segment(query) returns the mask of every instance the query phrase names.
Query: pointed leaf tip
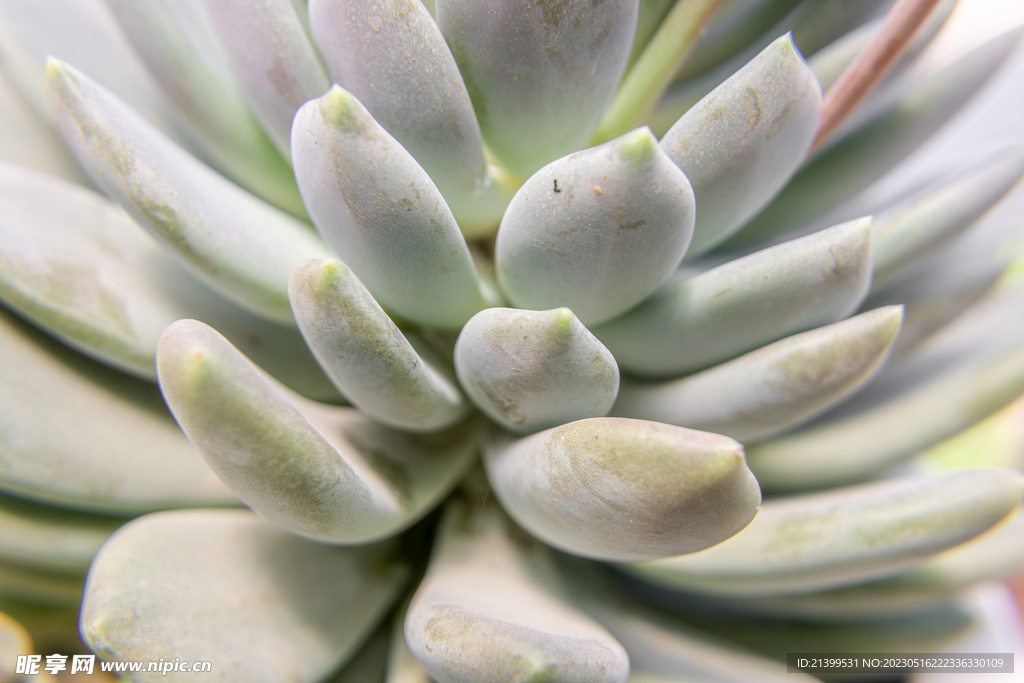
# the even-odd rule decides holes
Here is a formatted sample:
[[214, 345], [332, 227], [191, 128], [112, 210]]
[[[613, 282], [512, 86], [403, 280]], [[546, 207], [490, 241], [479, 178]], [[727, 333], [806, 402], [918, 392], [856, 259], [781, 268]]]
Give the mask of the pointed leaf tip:
[[803, 162], [812, 142], [820, 116], [822, 95], [815, 76], [796, 49], [791, 34], [777, 39], [746, 65], [705, 97], [678, 120], [661, 140], [662, 148], [689, 177], [699, 208], [690, 257], [702, 254], [729, 237], [779, 193]]
[[1024, 487], [1024, 476], [1016, 471], [994, 470], [963, 470], [943, 474], [883, 481], [816, 494], [769, 500], [751, 525], [726, 542], [698, 554], [628, 566], [629, 571], [662, 586], [722, 595], [743, 596], [798, 595], [889, 576], [979, 535], [1007, 516], [1020, 502]]
[[892, 306], [865, 313], [838, 323], [790, 337], [689, 377], [656, 384], [633, 384], [624, 386], [614, 412], [618, 415], [652, 420], [725, 434], [749, 444], [766, 438], [806, 421], [825, 410], [864, 384], [884, 363], [900, 329], [903, 318], [903, 306]]
[[862, 218], [751, 254], [688, 278], [674, 277], [638, 306], [606, 324], [594, 328], [595, 335], [612, 351], [621, 367], [643, 377], [674, 377], [706, 368], [797, 332], [844, 319], [858, 308], [870, 289], [872, 270], [872, 219]]
[[48, 67], [48, 89], [58, 129], [92, 179], [196, 276], [225, 297], [257, 315], [286, 324], [294, 323], [287, 298], [287, 277], [295, 266], [308, 258], [329, 256], [329, 250], [303, 223], [260, 200], [219, 175], [158, 131], [117, 97], [72, 67], [52, 60]]

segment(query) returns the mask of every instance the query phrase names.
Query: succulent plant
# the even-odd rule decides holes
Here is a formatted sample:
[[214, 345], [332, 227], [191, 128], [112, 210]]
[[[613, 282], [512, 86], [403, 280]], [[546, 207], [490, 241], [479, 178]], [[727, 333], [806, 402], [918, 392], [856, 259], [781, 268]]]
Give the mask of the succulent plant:
[[[191, 671], [145, 672], [145, 663], [210, 661], [209, 681], [782, 681], [781, 655], [795, 651], [922, 651], [944, 647], [971, 625], [956, 599], [970, 586], [1020, 570], [1023, 475], [971, 453], [970, 467], [928, 472], [921, 455], [1001, 411], [1024, 392], [1024, 297], [1012, 252], [996, 251], [980, 219], [1024, 177], [1024, 146], [1013, 142], [968, 163], [960, 159], [873, 203], [861, 194], [962, 109], [1013, 50], [1020, 31], [1000, 35], [944, 67], [918, 60], [954, 10], [956, 1], [735, 0], [307, 0], [0, 0], [0, 93], [6, 102], [0, 182], [0, 611], [0, 664], [31, 647], [73, 647], [62, 629], [70, 619], [102, 662], [145, 662], [129, 681], [190, 679]], [[888, 39], [893, 57], [865, 82], [860, 66]]]

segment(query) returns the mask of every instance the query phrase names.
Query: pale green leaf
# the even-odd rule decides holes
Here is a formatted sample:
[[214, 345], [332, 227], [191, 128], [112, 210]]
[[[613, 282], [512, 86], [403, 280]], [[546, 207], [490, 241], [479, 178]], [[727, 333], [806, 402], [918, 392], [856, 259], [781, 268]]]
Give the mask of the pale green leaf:
[[416, 592], [405, 620], [405, 639], [413, 655], [426, 670], [431, 679], [440, 683], [489, 683], [495, 681], [563, 681], [567, 683], [627, 683], [629, 660], [620, 645], [600, 626], [570, 604], [546, 548], [516, 529], [495, 505], [475, 505], [457, 499], [450, 502], [441, 521], [427, 574]]
[[508, 199], [487, 174], [479, 125], [459, 69], [436, 23], [419, 0], [313, 0], [310, 9], [310, 20], [314, 37], [334, 82], [358, 98], [378, 123], [406, 148], [434, 181], [466, 235], [478, 235], [497, 226]]
[[853, 221], [734, 260], [689, 278], [673, 279], [628, 313], [594, 329], [594, 334], [611, 350], [621, 367], [635, 374], [653, 377], [677, 376], [713, 365], [795, 332], [839, 321], [855, 311], [866, 295], [871, 283], [871, 219]]
[[114, 203], [83, 188], [21, 168], [0, 164], [0, 299], [23, 316], [85, 354], [144, 379], [155, 379], [155, 354], [159, 339], [167, 325], [181, 318], [198, 318], [215, 325], [277, 378], [296, 391], [323, 400], [338, 400], [337, 392], [321, 372], [297, 330], [255, 316], [227, 302], [184, 271]]
[[859, 388], [875, 374], [886, 359], [902, 323], [903, 308], [894, 306], [871, 311], [838, 323], [790, 337], [689, 377], [661, 383], [623, 383], [613, 415], [650, 420], [727, 435], [748, 444], [766, 439], [818, 415]]
[[303, 536], [330, 543], [357, 544], [386, 538], [402, 531], [423, 517], [459, 482], [477, 452], [477, 429], [472, 421], [436, 435], [414, 436], [388, 429], [351, 410], [310, 402], [273, 383], [212, 328], [188, 319], [171, 325], [160, 342], [157, 359], [158, 377], [164, 397], [183, 430], [217, 474], [247, 504], [275, 523]]
[[358, 409], [378, 421], [396, 428], [419, 432], [435, 431], [449, 427], [467, 415], [470, 408], [449, 371], [445, 373], [443, 362], [426, 348], [418, 352], [345, 265], [336, 260], [318, 261], [305, 262], [293, 272], [290, 285], [292, 307], [300, 330], [310, 348], [339, 391]]
[[303, 24], [305, 17], [305, 2], [301, 8], [288, 0], [262, 0], [258, 3], [239, 0], [205, 0], [213, 26], [226, 50], [235, 76], [250, 106], [281, 153], [290, 160], [290, 143], [292, 123], [295, 113], [304, 102], [320, 96], [328, 90], [331, 84]]
[[52, 58], [47, 69], [47, 84], [60, 131], [94, 181], [160, 242], [173, 251], [192, 273], [237, 304], [258, 315], [286, 324], [293, 321], [287, 294], [288, 277], [295, 266], [311, 257], [330, 257], [329, 249], [301, 222], [254, 197], [215, 173], [154, 129], [115, 96], [72, 67]]
[[808, 675], [786, 671], [784, 663], [765, 659], [693, 629], [668, 614], [633, 601], [617, 589], [608, 577], [578, 563], [565, 562], [564, 575], [572, 578], [573, 597], [621, 643], [629, 655], [632, 674], [630, 683], [645, 681], [652, 683], [748, 683], [755, 681], [762, 683], [812, 683], [818, 680]]
[[1024, 175], [1024, 147], [1018, 145], [1003, 148], [967, 170], [919, 195], [885, 210], [876, 217], [872, 245], [875, 264], [874, 289], [880, 289], [889, 284], [910, 264], [943, 246], [969, 228], [994, 205], [1010, 193]]
[[783, 437], [751, 447], [748, 452], [751, 467], [764, 488], [774, 490], [801, 490], [864, 480], [969, 427], [999, 410], [1024, 393], [1024, 350], [1019, 349], [954, 364], [955, 355], [938, 353], [897, 376], [901, 381], [881, 381], [843, 413]]
[[736, 601], [736, 607], [747, 612], [778, 618], [787, 618], [821, 622], [872, 621], [927, 614], [955, 600], [960, 593], [981, 582], [1008, 578], [1019, 572], [1024, 562], [1024, 543], [1020, 542], [1024, 532], [1024, 516], [1019, 506], [1014, 513], [991, 529], [963, 544], [931, 558], [919, 566], [887, 579], [823, 592], [804, 595]]
[[511, 431], [526, 434], [577, 420], [606, 415], [614, 402], [619, 387], [619, 372], [613, 356], [579, 321], [568, 308], [545, 311], [526, 311], [504, 308], [484, 310], [472, 318], [461, 331], [455, 347], [455, 368], [460, 382], [474, 404], [493, 420]]
[[[676, 84], [665, 93], [656, 108], [643, 119], [659, 136], [663, 136], [678, 120], [703, 98], [742, 68], [777, 39], [793, 29], [800, 19], [806, 16], [816, 7], [820, 6], [824, 0], [803, 0], [782, 17], [779, 21], [753, 41], [744, 45], [744, 49], [725, 61], [699, 75]], [[759, 25], [758, 29], [763, 31], [764, 27]]]
[[[125, 526], [104, 545], [89, 574], [81, 614], [82, 637], [102, 661], [153, 660], [153, 643], [161, 643], [163, 660], [211, 661], [209, 673], [176, 673], [175, 680], [200, 678], [218, 683], [277, 683], [285, 680], [300, 683], [317, 683], [347, 659], [379, 622], [411, 576], [408, 565], [389, 557], [395, 546], [386, 544], [355, 548], [338, 548], [312, 543], [277, 528], [246, 511], [191, 510], [145, 516]], [[171, 680], [158, 671], [132, 677], [140, 683]]]
[[586, 325], [600, 323], [626, 311], [652, 292], [678, 266], [691, 240], [695, 210], [693, 193], [686, 177], [661, 150], [649, 129], [640, 128], [602, 145], [558, 159], [534, 174], [517, 192], [503, 218], [495, 247], [498, 281], [505, 295], [516, 307], [540, 310], [566, 306]]
[[9, 77], [0, 70], [0, 160], [37, 170], [91, 188], [90, 181], [53, 127], [28, 106], [27, 102], [15, 88]]
[[518, 440], [495, 443], [485, 450], [485, 464], [494, 493], [510, 516], [534, 536], [560, 549], [581, 556], [610, 561], [633, 561], [695, 552], [721, 542], [743, 529], [756, 514], [761, 498], [757, 483], [746, 466], [742, 446], [728, 437], [651, 422], [618, 418], [594, 418], [565, 425]]
[[125, 522], [125, 518], [94, 515], [76, 511], [74, 512], [37, 504], [7, 496], [0, 496], [0, 562], [24, 568], [77, 576], [83, 576], [96, 552], [107, 537]]
[[[902, 304], [905, 309], [904, 325], [892, 350], [892, 357], [897, 358], [909, 352], [967, 312], [994, 290], [1008, 268], [1001, 258], [984, 259], [966, 259], [951, 269], [934, 269], [888, 288], [869, 297], [863, 306], [865, 310], [893, 304]], [[917, 265], [931, 265], [919, 261]]]
[[397, 610], [391, 630], [390, 643], [387, 656], [385, 680], [381, 683], [430, 683], [426, 670], [413, 656], [405, 640], [404, 631], [404, 624], [407, 612], [408, 603]]
[[719, 10], [712, 22], [698, 40], [681, 68], [675, 75], [675, 81], [683, 81], [694, 77], [717, 66], [726, 60], [741, 52], [764, 35], [766, 26], [773, 26], [782, 20], [799, 4], [801, 0], [732, 0]]
[[889, 576], [920, 563], [929, 557], [974, 538], [1007, 516], [1019, 503], [1024, 492], [1024, 476], [1012, 470], [972, 470], [878, 482], [821, 493], [766, 501], [752, 524], [731, 539], [701, 553], [627, 566], [628, 571], [660, 586], [687, 591], [728, 596], [769, 596], [806, 594]]
[[128, 514], [175, 507], [232, 505], [238, 502], [190, 446], [167, 411], [159, 392], [152, 384], [137, 380], [88, 360], [15, 319], [4, 311], [0, 311], [0, 400], [0, 490], [37, 501], [107, 514]]
[[822, 96], [816, 79], [788, 35], [778, 39], [681, 117], [663, 138], [661, 144], [668, 155], [686, 174], [692, 184], [699, 210], [690, 255], [695, 256], [705, 252], [730, 236], [774, 197], [799, 168], [811, 146], [819, 122]]
[[433, 181], [404, 147], [379, 125], [354, 96], [336, 85], [326, 95], [303, 106], [296, 115], [292, 145], [297, 179], [311, 217], [322, 235], [337, 251], [344, 262], [382, 305], [413, 322], [454, 330], [488, 304], [485, 291], [457, 223]]
[[569, 0], [523, 3], [512, 0], [499, 0], [486, 4], [471, 0], [437, 0], [437, 21], [460, 69], [479, 121], [486, 144], [505, 168], [524, 179], [548, 162], [585, 146], [615, 90], [625, 68], [637, 20], [638, 0]]
[[287, 145], [279, 152], [250, 112], [231, 74], [228, 56], [219, 42], [204, 0], [107, 0], [124, 33], [174, 106], [176, 121], [203, 156], [217, 169], [255, 194], [295, 215], [306, 216], [290, 167]]
[[38, 116], [52, 122], [52, 113], [47, 103], [45, 80], [45, 64], [48, 57], [54, 57], [73, 65], [125, 101], [151, 124], [181, 144], [185, 140], [173, 119], [173, 107], [121, 31], [114, 17], [103, 0], [55, 0], [46, 3], [3, 0], [0, 4], [0, 54], [5, 72]]
[[724, 247], [737, 248], [757, 243], [791, 228], [798, 228], [852, 197], [876, 180], [929, 138], [961, 109], [995, 72], [1017, 44], [1022, 31], [1018, 30], [998, 36], [952, 64], [932, 72], [910, 87], [903, 89], [903, 99], [871, 123], [820, 154], [796, 175], [781, 194]]

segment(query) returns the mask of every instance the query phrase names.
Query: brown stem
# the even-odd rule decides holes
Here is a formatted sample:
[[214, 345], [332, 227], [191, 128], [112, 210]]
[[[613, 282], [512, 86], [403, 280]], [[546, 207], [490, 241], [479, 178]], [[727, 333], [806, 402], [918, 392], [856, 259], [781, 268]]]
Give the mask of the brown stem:
[[885, 19], [878, 33], [871, 42], [856, 58], [827, 92], [824, 99], [821, 120], [812, 149], [812, 153], [818, 149], [868, 94], [901, 54], [918, 29], [941, 0], [899, 0]]

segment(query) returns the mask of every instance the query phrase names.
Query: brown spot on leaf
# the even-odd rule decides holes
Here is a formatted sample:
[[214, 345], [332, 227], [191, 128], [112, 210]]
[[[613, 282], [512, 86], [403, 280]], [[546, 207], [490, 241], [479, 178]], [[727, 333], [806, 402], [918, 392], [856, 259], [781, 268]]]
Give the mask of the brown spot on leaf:
[[760, 121], [762, 116], [759, 96], [755, 88], [748, 86], [744, 92], [744, 109], [747, 125], [746, 137], [750, 136]]
[[593, 60], [597, 59], [602, 45], [604, 41], [610, 33], [612, 28], [612, 20], [610, 17], [607, 22], [588, 44], [588, 49], [589, 57]]

